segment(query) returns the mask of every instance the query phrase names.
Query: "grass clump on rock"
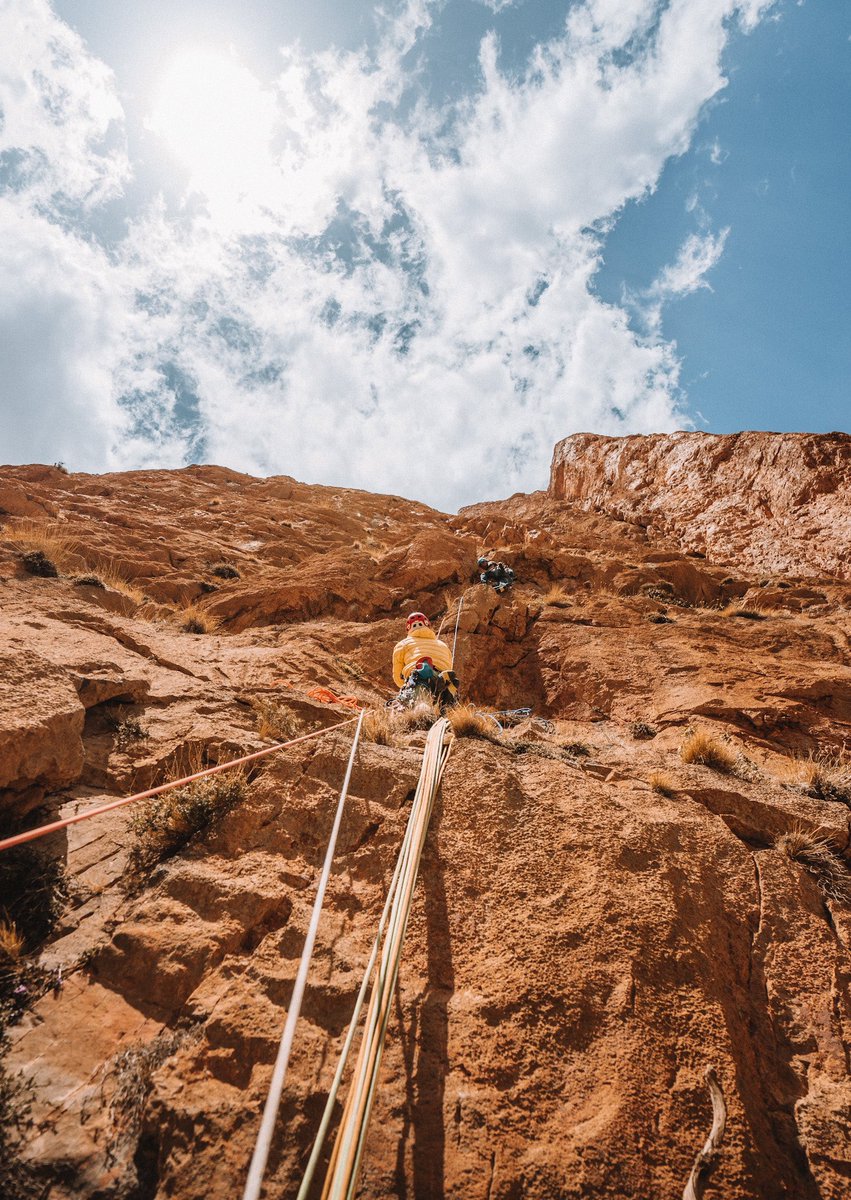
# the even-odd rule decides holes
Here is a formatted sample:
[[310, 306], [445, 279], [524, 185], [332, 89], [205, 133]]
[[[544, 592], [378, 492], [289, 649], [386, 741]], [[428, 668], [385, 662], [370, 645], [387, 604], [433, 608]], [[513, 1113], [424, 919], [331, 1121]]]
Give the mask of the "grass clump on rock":
[[476, 708], [470, 704], [460, 704], [448, 710], [446, 714], [455, 735], [459, 737], [471, 737], [494, 741], [499, 741], [503, 735], [501, 729], [491, 715]]
[[680, 748], [680, 755], [683, 763], [704, 765], [714, 770], [724, 773], [732, 773], [739, 759], [734, 751], [717, 737], [705, 730], [694, 730], [688, 733]]
[[776, 839], [775, 848], [803, 866], [814, 879], [823, 897], [844, 904], [851, 904], [851, 872], [828, 838], [797, 827]]
[[362, 739], [381, 745], [391, 745], [397, 736], [420, 730], [428, 730], [443, 715], [439, 707], [430, 695], [424, 692], [410, 708], [399, 710], [387, 707], [368, 711], [365, 715], [362, 726]]
[[181, 611], [182, 622], [181, 626], [184, 631], [194, 634], [208, 634], [214, 632], [219, 627], [219, 620], [214, 616], [195, 603], [189, 603]]
[[261, 738], [287, 741], [304, 732], [304, 724], [301, 718], [284, 704], [269, 698], [253, 698], [252, 703], [258, 733]]
[[562, 585], [554, 584], [548, 591], [541, 596], [541, 604], [545, 607], [567, 608], [572, 606], [573, 602], [572, 598]]
[[811, 756], [798, 764], [800, 782], [810, 796], [825, 801], [843, 803], [851, 807], [851, 766], [840, 759], [821, 753]]
[[648, 783], [652, 790], [660, 795], [670, 798], [676, 795], [678, 789], [675, 782], [670, 775], [660, 771], [655, 771], [649, 776]]
[[137, 841], [131, 852], [132, 863], [138, 872], [174, 855], [228, 813], [246, 797], [247, 782], [244, 772], [235, 770], [204, 778], [156, 797], [134, 815], [130, 825]]
[[212, 574], [223, 579], [240, 579], [240, 573], [233, 563], [222, 561], [212, 565], [210, 569]]

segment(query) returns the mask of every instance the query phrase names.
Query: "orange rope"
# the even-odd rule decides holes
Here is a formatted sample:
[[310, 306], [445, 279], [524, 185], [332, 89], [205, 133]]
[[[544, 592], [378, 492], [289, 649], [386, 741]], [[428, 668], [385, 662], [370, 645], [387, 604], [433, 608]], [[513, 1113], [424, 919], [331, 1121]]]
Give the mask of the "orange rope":
[[183, 786], [194, 781], [255, 760], [282, 749], [319, 736], [352, 723], [359, 718], [354, 717], [337, 724], [296, 738], [204, 770], [185, 777], [66, 818], [43, 825], [0, 841], [0, 851], [10, 848], [60, 830], [71, 825], [140, 800], [146, 799]]

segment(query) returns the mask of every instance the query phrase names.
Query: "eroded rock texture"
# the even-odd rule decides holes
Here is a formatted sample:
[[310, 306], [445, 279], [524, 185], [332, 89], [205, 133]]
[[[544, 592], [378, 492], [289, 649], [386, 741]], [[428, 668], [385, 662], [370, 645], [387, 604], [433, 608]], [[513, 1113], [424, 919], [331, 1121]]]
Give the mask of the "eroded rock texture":
[[715, 561], [727, 561], [757, 572], [790, 571], [801, 574], [832, 575], [848, 581], [851, 573], [851, 435], [839, 432], [825, 435], [748, 432], [726, 435], [686, 432], [676, 434], [610, 438], [579, 433], [557, 444], [552, 463], [550, 493], [555, 497], [639, 523], [674, 538], [683, 549], [705, 553]]
[[[360, 1183], [363, 1198], [678, 1198], [712, 1119], [704, 1071], [715, 1066], [728, 1106], [727, 1130], [705, 1196], [840, 1200], [851, 1187], [851, 877], [848, 876], [851, 735], [851, 584], [844, 582], [842, 441], [763, 438], [761, 484], [775, 512], [795, 462], [807, 527], [789, 516], [791, 550], [760, 543], [752, 522], [754, 491], [743, 467], [667, 476], [659, 463], [704, 461], [712, 444], [699, 434], [666, 439], [568, 439], [557, 450], [551, 491], [466, 509], [455, 517], [401, 499], [252, 478], [217, 468], [102, 476], [66, 475], [51, 468], [3, 468], [0, 495], [10, 499], [0, 532], [0, 804], [7, 827], [35, 823], [151, 785], [202, 762], [220, 761], [271, 744], [256, 704], [274, 704], [291, 733], [321, 728], [351, 715], [307, 693], [318, 684], [380, 707], [391, 693], [389, 657], [405, 614], [420, 607], [451, 632], [462, 595], [457, 662], [466, 692], [479, 706], [530, 708], [553, 723], [551, 732], [527, 720], [497, 741], [459, 738], [433, 815]], [[42, 844], [45, 861], [68, 868], [69, 896], [50, 937], [26, 948], [31, 999], [8, 1028], [6, 1078], [31, 1086], [32, 1124], [18, 1110], [20, 1170], [7, 1175], [9, 1193], [53, 1200], [215, 1200], [241, 1194], [351, 741], [348, 729], [265, 759], [249, 774], [244, 800], [174, 855], [134, 868], [134, 814], [126, 808], [71, 827]], [[365, 742], [357, 763], [267, 1179], [266, 1197], [294, 1197], [329, 1086], [416, 786], [424, 734], [397, 735], [389, 746]], [[512, 592], [500, 596], [473, 581], [482, 550], [510, 560], [519, 577]], [[729, 757], [724, 770], [681, 757], [689, 729], [708, 734]], [[20, 555], [39, 534], [53, 537], [59, 576], [28, 573]], [[643, 508], [628, 508], [624, 479], [643, 479]], [[703, 531], [695, 558], [682, 514]]]

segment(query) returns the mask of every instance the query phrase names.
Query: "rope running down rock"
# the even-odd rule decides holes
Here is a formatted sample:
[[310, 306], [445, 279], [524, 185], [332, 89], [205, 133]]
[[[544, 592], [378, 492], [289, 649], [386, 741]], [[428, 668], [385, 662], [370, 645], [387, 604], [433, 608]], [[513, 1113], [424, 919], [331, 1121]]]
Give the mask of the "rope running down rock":
[[291, 998], [260, 1126], [242, 1200], [258, 1200], [274, 1131], [297, 1021], [300, 1013], [326, 889], [330, 875], [364, 714], [363, 711], [358, 719], [344, 780], [317, 890], [310, 922]]

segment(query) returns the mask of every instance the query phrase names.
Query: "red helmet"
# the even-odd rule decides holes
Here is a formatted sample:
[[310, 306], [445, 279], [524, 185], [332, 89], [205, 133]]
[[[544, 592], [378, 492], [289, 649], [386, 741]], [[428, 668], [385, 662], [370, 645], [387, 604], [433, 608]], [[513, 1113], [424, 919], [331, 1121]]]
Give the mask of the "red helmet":
[[413, 624], [417, 623], [421, 623], [430, 628], [430, 622], [427, 616], [420, 612], [414, 612], [409, 615], [406, 621], [406, 630], [410, 630]]

